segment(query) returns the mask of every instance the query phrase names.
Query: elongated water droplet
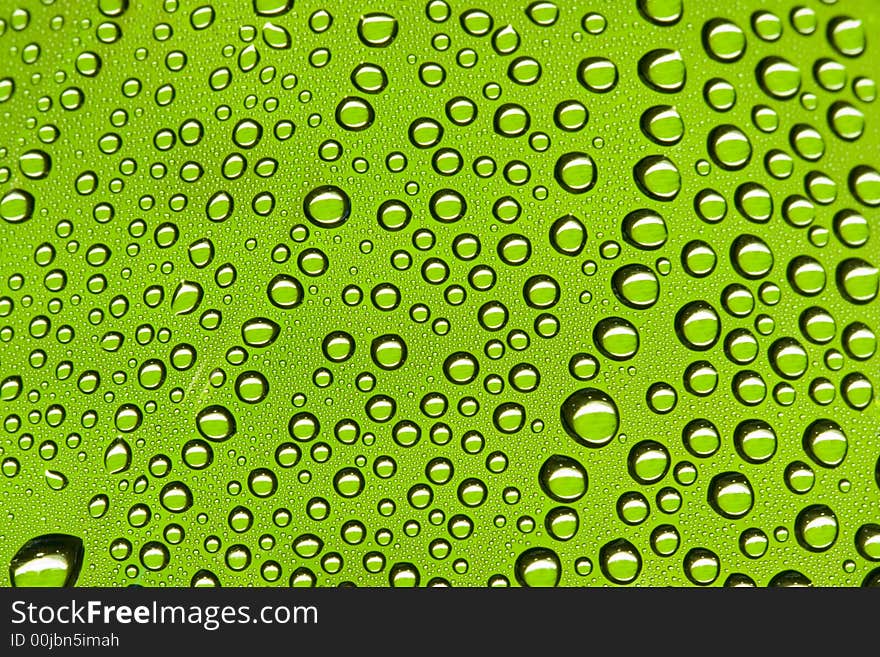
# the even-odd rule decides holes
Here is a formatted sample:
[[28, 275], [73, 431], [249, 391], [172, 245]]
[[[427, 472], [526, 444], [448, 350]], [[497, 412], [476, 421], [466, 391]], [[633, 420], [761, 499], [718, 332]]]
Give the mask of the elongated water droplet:
[[182, 281], [175, 290], [172, 296], [172, 303], [171, 307], [173, 312], [178, 315], [184, 315], [189, 314], [198, 309], [204, 294], [203, 288], [199, 283], [192, 281]]
[[69, 587], [76, 583], [82, 564], [84, 552], [82, 540], [75, 536], [64, 534], [48, 534], [28, 540], [14, 555], [9, 565], [10, 582], [13, 587]]
[[128, 470], [131, 464], [132, 456], [131, 448], [127, 441], [122, 438], [117, 438], [107, 446], [104, 456], [104, 468], [111, 474], [117, 474]]

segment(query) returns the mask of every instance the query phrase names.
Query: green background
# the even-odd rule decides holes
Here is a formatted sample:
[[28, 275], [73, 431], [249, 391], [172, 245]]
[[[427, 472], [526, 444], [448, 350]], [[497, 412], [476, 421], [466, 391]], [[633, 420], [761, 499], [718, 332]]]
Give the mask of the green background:
[[[424, 2], [347, 3], [300, 0], [281, 17], [258, 16], [250, 2], [216, 3], [213, 24], [197, 31], [189, 18], [205, 2], [135, 1], [117, 16], [111, 3], [61, 1], [0, 4], [0, 78], [14, 79], [15, 92], [0, 104], [0, 195], [23, 188], [35, 197], [33, 217], [23, 223], [0, 222], [0, 377], [21, 376], [21, 396], [1, 403], [0, 458], [18, 461], [17, 474], [0, 477], [0, 561], [7, 563], [27, 539], [55, 531], [80, 536], [86, 549], [79, 586], [188, 586], [197, 570], [209, 569], [223, 585], [286, 585], [296, 568], [309, 568], [317, 585], [387, 585], [394, 564], [413, 564], [423, 585], [439, 578], [457, 587], [516, 582], [516, 559], [530, 547], [554, 550], [562, 586], [607, 585], [598, 551], [612, 539], [627, 538], [644, 560], [636, 585], [691, 585], [682, 562], [691, 548], [709, 548], [720, 562], [718, 586], [732, 573], [746, 573], [762, 586], [784, 569], [797, 569], [817, 585], [860, 585], [874, 566], [856, 550], [856, 530], [880, 519], [880, 491], [874, 477], [880, 445], [880, 408], [876, 399], [861, 412], [846, 404], [839, 385], [853, 371], [876, 381], [877, 356], [854, 361], [842, 347], [842, 330], [854, 321], [880, 327], [880, 305], [848, 303], [833, 280], [837, 263], [851, 256], [877, 264], [877, 211], [858, 202], [846, 185], [855, 165], [877, 166], [880, 139], [877, 104], [857, 98], [851, 81], [876, 75], [880, 12], [873, 0], [685, 2], [682, 19], [669, 26], [652, 24], [631, 1], [559, 2], [556, 23], [542, 27], [528, 16], [526, 2], [486, 2], [495, 30], [511, 24], [521, 37], [514, 55], [496, 53], [490, 36], [469, 35], [459, 17], [472, 5], [451, 1], [447, 21], [431, 21]], [[818, 169], [837, 182], [837, 199], [817, 208], [813, 226], [831, 230], [835, 213], [847, 207], [864, 214], [874, 235], [859, 249], [794, 227], [781, 216], [782, 200], [805, 191], [804, 176]], [[569, 505], [579, 514], [579, 532], [567, 542], [549, 536], [543, 518], [556, 505], [539, 487], [539, 467], [553, 453], [580, 460], [590, 477], [586, 495]], [[567, 396], [586, 386], [604, 390], [619, 408], [620, 428], [612, 442], [593, 450], [574, 441], [561, 426], [560, 409]], [[775, 306], [758, 300], [759, 282], [741, 278], [730, 263], [729, 244], [741, 233], [758, 235], [771, 247], [776, 264], [767, 278], [782, 289]], [[237, 434], [213, 447], [213, 464], [197, 472], [181, 461], [182, 445], [198, 436], [196, 414], [217, 403], [236, 417]], [[629, 309], [612, 292], [611, 274], [630, 262], [656, 269], [662, 257], [672, 264], [653, 307]], [[752, 161], [739, 171], [696, 172], [711, 130], [722, 123], [738, 126], [752, 142]], [[692, 300], [707, 300], [720, 315], [721, 338], [709, 351], [693, 352], [675, 336], [675, 313]], [[721, 518], [707, 502], [709, 480], [725, 470], [746, 473], [755, 491], [754, 509], [738, 521]], [[783, 335], [798, 339], [809, 355], [808, 372], [793, 382], [797, 400], [783, 407], [770, 392], [782, 379], [771, 366], [767, 348]], [[688, 72], [684, 90], [670, 95], [652, 90], [638, 77], [638, 60], [656, 47], [679, 50]], [[833, 418], [849, 438], [846, 460], [837, 468], [822, 468], [803, 453], [803, 431], [816, 418]], [[681, 172], [681, 189], [673, 202], [647, 198], [634, 182], [633, 166], [654, 153], [668, 156]], [[338, 185], [351, 198], [351, 217], [338, 229], [313, 225], [302, 212], [305, 194], [324, 184]], [[811, 503], [833, 508], [840, 531], [830, 550], [805, 551], [795, 538], [795, 517]], [[758, 61], [776, 54], [798, 66], [806, 99], [775, 100], [755, 82]], [[716, 16], [733, 20], [747, 36], [746, 53], [733, 64], [710, 59], [701, 40], [702, 25]], [[604, 317], [624, 317], [639, 331], [639, 351], [625, 362], [604, 357], [594, 345], [593, 328]], [[745, 463], [734, 448], [734, 427], [752, 417], [771, 423], [779, 441], [774, 457], [762, 464]], [[419, 117], [431, 117], [445, 127], [439, 146], [460, 152], [461, 172], [445, 177], [432, 168], [433, 151], [412, 145], [407, 128]], [[672, 467], [660, 483], [641, 485], [627, 473], [630, 447], [647, 438], [665, 445]], [[280, 468], [273, 457], [295, 412], [312, 412], [322, 427], [293, 468]], [[643, 207], [663, 215], [669, 238], [658, 250], [638, 249], [621, 238], [623, 217]], [[597, 184], [585, 194], [568, 194], [553, 177], [558, 157], [572, 151], [587, 152], [596, 164]], [[651, 142], [638, 124], [645, 109], [674, 104], [686, 125], [680, 142], [670, 147]], [[521, 104], [530, 115], [529, 133], [545, 132], [550, 146], [542, 152], [530, 146], [528, 135], [508, 139], [493, 130], [493, 112], [506, 102]], [[861, 18], [869, 47], [859, 57], [842, 57], [827, 39], [826, 26], [839, 14]], [[801, 253], [818, 258], [829, 275], [817, 297], [799, 295], [786, 279], [787, 262]], [[774, 198], [774, 214], [768, 223], [751, 222], [734, 209], [734, 191], [745, 181], [761, 182]], [[711, 458], [697, 459], [682, 445], [682, 428], [693, 418], [709, 418], [720, 430], [721, 448]], [[825, 118], [830, 104], [846, 99], [865, 115], [865, 132], [853, 143], [835, 137]], [[592, 56], [613, 60], [620, 80], [609, 93], [592, 93], [578, 82], [577, 63]], [[406, 497], [436, 456], [454, 463], [452, 481], [434, 485], [431, 506], [415, 510]], [[550, 224], [567, 213], [579, 217], [589, 234], [576, 258], [553, 250]], [[358, 19], [373, 11], [394, 15], [399, 33], [387, 48], [370, 47], [358, 38]], [[822, 306], [837, 320], [832, 342], [818, 346], [802, 336], [798, 317], [809, 306]], [[370, 358], [370, 342], [388, 333], [405, 340], [409, 354], [402, 368], [384, 372]], [[719, 259], [710, 276], [694, 278], [681, 266], [681, 249], [694, 238], [711, 244]], [[724, 336], [737, 327], [750, 328], [761, 346], [756, 361], [741, 367], [724, 356]], [[302, 305], [285, 311], [268, 303], [267, 284], [280, 272], [297, 277], [305, 289]], [[167, 545], [168, 563], [158, 570], [147, 569], [137, 554], [172, 522], [184, 528], [183, 542]], [[697, 359], [710, 361], [720, 374], [717, 390], [705, 398], [688, 393], [681, 381], [686, 367]], [[346, 130], [335, 120], [336, 107], [348, 95], [368, 99], [376, 119], [363, 131]], [[527, 305], [522, 286], [533, 275], [552, 276], [561, 291], [558, 304], [545, 311]], [[825, 155], [811, 163], [793, 153], [788, 131], [803, 122], [824, 135]], [[453, 188], [468, 201], [465, 216], [455, 223], [438, 223], [429, 212], [433, 193]], [[205, 128], [198, 145], [156, 149], [154, 135], [193, 118]], [[730, 390], [735, 373], [756, 370], [768, 385], [765, 401], [744, 406]], [[468, 351], [481, 363], [477, 379], [463, 386], [448, 381], [441, 366], [448, 355]], [[265, 349], [244, 345], [240, 327], [252, 317], [268, 317], [280, 326], [279, 338]], [[713, 225], [698, 218], [692, 199], [706, 187], [718, 191], [729, 203], [725, 219]], [[254, 405], [238, 400], [233, 382], [245, 370], [260, 371], [269, 383], [268, 397]], [[650, 503], [650, 516], [636, 527], [621, 521], [615, 504], [626, 491], [642, 491]], [[580, 100], [590, 113], [583, 129], [567, 133], [553, 124], [554, 107], [563, 100]], [[385, 199], [405, 200], [413, 220], [398, 233], [381, 229], [375, 213]], [[722, 310], [721, 292], [734, 281], [753, 291], [756, 308], [738, 319]], [[816, 83], [812, 65], [825, 56], [845, 65], [848, 84], [833, 94]], [[379, 94], [361, 93], [349, 77], [362, 61], [383, 67], [389, 83]], [[357, 345], [350, 360], [333, 364], [322, 355], [322, 339], [333, 330], [348, 331]], [[497, 255], [498, 242], [508, 234], [526, 235], [533, 248], [528, 263], [512, 267]], [[718, 76], [736, 89], [736, 106], [723, 114], [706, 105], [702, 87]], [[785, 467], [797, 459], [811, 464], [817, 479], [810, 493], [797, 495], [785, 487]], [[168, 481], [183, 481], [192, 492], [193, 506], [179, 515], [161, 507], [160, 492]], [[672, 413], [658, 415], [646, 405], [647, 389], [660, 380], [675, 386], [679, 399]], [[682, 542], [674, 556], [659, 557], [650, 549], [650, 532], [661, 523], [676, 526]], [[196, 312], [177, 315], [170, 299], [181, 281], [196, 281], [205, 292]], [[493, 425], [493, 410], [506, 401], [523, 405], [526, 425], [507, 435]], [[773, 43], [756, 37], [749, 16], [761, 8], [779, 16], [784, 33]], [[104, 450], [119, 436], [131, 445], [131, 467], [117, 475], [104, 469]], [[25, 178], [18, 159], [33, 148], [50, 154], [52, 169], [42, 181]], [[507, 66], [519, 55], [540, 61], [541, 79], [528, 87], [510, 80]], [[528, 347], [490, 360], [483, 348], [517, 328], [529, 336]], [[538, 390], [520, 393], [506, 380], [512, 367], [525, 361], [541, 372]], [[479, 307], [496, 299], [510, 312], [505, 329], [489, 333], [477, 320]], [[738, 548], [741, 531], [760, 527], [770, 538], [765, 556], [750, 560]], [[347, 466], [363, 472], [364, 490], [350, 499], [334, 491], [333, 476]], [[787, 180], [768, 176], [763, 155], [773, 148], [791, 153], [795, 169]], [[474, 99], [477, 119], [457, 127], [445, 114], [446, 103], [456, 95]], [[139, 386], [138, 369], [148, 358], [164, 361], [168, 377], [157, 391]], [[581, 351], [597, 356], [600, 373], [589, 383], [571, 377], [568, 361]], [[262, 140], [247, 151], [232, 141], [233, 127], [244, 118], [262, 124]], [[261, 499], [248, 491], [248, 475], [267, 467], [278, 477], [275, 495]], [[234, 212], [222, 223], [208, 220], [205, 205], [221, 189], [235, 198]], [[475, 509], [461, 504], [456, 489], [468, 477], [483, 481], [488, 497]], [[400, 288], [400, 306], [385, 312], [372, 304], [369, 291], [384, 282]], [[419, 444], [405, 449], [392, 440], [392, 426], [405, 418], [422, 427]], [[397, 401], [392, 422], [373, 422], [364, 409], [376, 393]], [[296, 260], [306, 248], [321, 249], [329, 264], [322, 276], [305, 275]], [[477, 235], [482, 249], [472, 262], [456, 257], [451, 243], [462, 232]], [[205, 237], [214, 244], [214, 260], [201, 270], [191, 263], [187, 246]], [[467, 275], [477, 263], [493, 267], [498, 279], [489, 292], [473, 289]], [[752, 109], [761, 103], [778, 112], [779, 129], [764, 134], [752, 122]], [[120, 433], [113, 418], [124, 403], [142, 409], [138, 430]], [[291, 48], [271, 49], [260, 35], [267, 20], [287, 29]], [[221, 175], [222, 161], [236, 151], [248, 158], [248, 170], [235, 181]], [[429, 284], [420, 271], [428, 258], [440, 258], [450, 270], [444, 284]], [[826, 376], [838, 392], [827, 406], [810, 399], [810, 381]], [[514, 224], [495, 219], [492, 205], [510, 195], [523, 209]], [[228, 513], [239, 504], [251, 510], [254, 525], [241, 535], [229, 528]], [[358, 421], [361, 437], [352, 445], [337, 440], [332, 429], [344, 417]], [[172, 349], [183, 343], [198, 352], [194, 366], [181, 372], [170, 364]], [[290, 547], [304, 533], [322, 538], [322, 553], [305, 559]], [[680, 491], [682, 508], [667, 515], [654, 499], [663, 485]], [[79, 74], [74, 62], [86, 50], [99, 54], [103, 66], [94, 78]], [[419, 402], [434, 391], [449, 398], [444, 417], [429, 418]], [[451, 537], [446, 524], [457, 513], [471, 518], [474, 532], [464, 541]], [[228, 548], [246, 545], [253, 561], [241, 572], [227, 567]], [[790, 12], [802, 4], [814, 13], [816, 30], [800, 34]], [[440, 63], [447, 75], [436, 88], [419, 81], [420, 65]], [[365, 541], [349, 546], [339, 532], [350, 518], [366, 526]], [[502, 171], [514, 159], [528, 164], [529, 182], [511, 185]], [[167, 221], [180, 232], [173, 246], [159, 247], [153, 231]], [[252, 198], [268, 190], [276, 201], [268, 217], [251, 212]], [[538, 336], [535, 321], [543, 311], [558, 319], [558, 335]], [[681, 485], [672, 470], [684, 460], [697, 465], [696, 483]], [[52, 293], [42, 282], [52, 268], [66, 272], [65, 289]], [[385, 454], [397, 461], [393, 477], [378, 478], [372, 464]], [[74, 183], [85, 170], [97, 173], [97, 190], [80, 195]], [[86, 395], [76, 383], [87, 370], [100, 372], [100, 388]], [[592, 11], [606, 17], [601, 34], [586, 33], [581, 19]], [[242, 71], [238, 54], [252, 44], [261, 56], [252, 71]], [[90, 266], [85, 255], [99, 243], [113, 254], [103, 266]], [[143, 528], [131, 527], [129, 510], [147, 504], [152, 518]], [[208, 79], [221, 66], [232, 72], [228, 88], [214, 92]], [[232, 286], [218, 287], [214, 273], [227, 262], [238, 272]], [[498, 164], [493, 176], [481, 179], [471, 166], [482, 155]], [[485, 445], [476, 455], [462, 449], [462, 436], [480, 431]], [[74, 86], [84, 93], [81, 108], [65, 110], [61, 95]], [[327, 500], [329, 517], [314, 521], [306, 510], [314, 497]], [[309, 17], [322, 8], [333, 16], [329, 30], [313, 31]], [[319, 158], [319, 146], [332, 138], [343, 148], [335, 162]], [[190, 160], [205, 170], [197, 182], [183, 182], [178, 171]], [[92, 519], [88, 503], [99, 493], [110, 499], [106, 514]], [[275, 175], [262, 179], [253, 168], [262, 157], [277, 160]], [[501, 451], [509, 464], [500, 474], [487, 469], [487, 455]], [[199, 319], [208, 308], [222, 312], [220, 327], [206, 330]], [[149, 286], [162, 286], [165, 300], [153, 309], [143, 301]], [[34, 254], [46, 242], [57, 252], [51, 265], [40, 266]], [[431, 428], [442, 421], [452, 434], [445, 445], [430, 440]], [[450, 555], [436, 560], [428, 549], [435, 538], [449, 541]], [[156, 455], [167, 455], [172, 471], [158, 477], [149, 464]], [[279, 141], [272, 130], [283, 119], [296, 125], [293, 137]], [[759, 313], [771, 316], [776, 328], [766, 337], [754, 328]], [[321, 564], [326, 553], [339, 553], [343, 568], [332, 575]], [[109, 547], [121, 538], [131, 542], [131, 554], [117, 561]], [[830, 370], [823, 358], [830, 347], [844, 355], [843, 368]], [[421, 250], [413, 242], [419, 228], [434, 233], [434, 246]], [[453, 284], [467, 291], [461, 305], [448, 304], [444, 291]], [[395, 270], [390, 259], [399, 249], [411, 254], [411, 268]], [[462, 397], [476, 398], [480, 410], [470, 417], [456, 410]], [[364, 292], [360, 304], [344, 304], [343, 289], [354, 284]], [[409, 163], [400, 173], [389, 170], [385, 158], [402, 152]], [[33, 338], [32, 319], [50, 317], [50, 334]], [[100, 346], [110, 330], [125, 336], [116, 352]], [[312, 378], [321, 366], [332, 371], [333, 383], [321, 389]], [[366, 570], [364, 554], [385, 555], [380, 573]], [[355, 383], [364, 371], [375, 375], [375, 388], [363, 393]], [[135, 336], [142, 324], [154, 327], [157, 336], [142, 346]], [[276, 561], [282, 574], [272, 583], [263, 576], [266, 561]], [[45, 471], [62, 472], [68, 484], [53, 491]], [[413, 321], [410, 310], [417, 303], [431, 310], [427, 322]], [[118, 151], [102, 153], [102, 135], [119, 136]], [[276, 509], [289, 509], [292, 520], [282, 528], [272, 521]], [[503, 391], [493, 394], [483, 381], [492, 374], [503, 379]], [[457, 62], [463, 48], [477, 53], [472, 69]], [[182, 71], [168, 68], [173, 52], [186, 54]], [[244, 365], [229, 362], [234, 346], [249, 354]], [[156, 102], [163, 84], [174, 88], [170, 104]], [[113, 207], [112, 220], [95, 220], [95, 207]], [[112, 300], [127, 298], [128, 312], [116, 318]], [[51, 124], [60, 135], [48, 145], [39, 136]], [[106, 289], [92, 293], [88, 281], [100, 273]], [[125, 81], [141, 82], [137, 96], [123, 94]], [[72, 362], [72, 376], [60, 380], [57, 365]], [[75, 337], [61, 343], [56, 330], [69, 325]], [[210, 374], [220, 367], [226, 380], [216, 388]], [[507, 488], [519, 489], [517, 503], [503, 501]], [[160, 180], [150, 173], [155, 162], [168, 169]], [[393, 514], [380, 513], [381, 500], [393, 500]], [[486, 98], [489, 83], [498, 84], [500, 97]]]

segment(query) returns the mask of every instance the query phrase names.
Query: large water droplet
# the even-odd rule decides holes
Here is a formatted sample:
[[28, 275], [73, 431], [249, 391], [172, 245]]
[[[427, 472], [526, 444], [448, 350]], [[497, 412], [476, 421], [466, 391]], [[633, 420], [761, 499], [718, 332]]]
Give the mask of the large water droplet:
[[638, 8], [641, 15], [650, 22], [660, 26], [668, 26], [673, 25], [679, 21], [683, 14], [683, 0], [638, 0]]
[[12, 587], [68, 587], [74, 585], [78, 577], [82, 563], [84, 552], [82, 540], [75, 536], [64, 534], [48, 534], [28, 540], [14, 555], [9, 566], [10, 582]]
[[189, 509], [193, 503], [193, 497], [190, 488], [184, 483], [180, 481], [173, 481], [165, 485], [162, 489], [159, 496], [161, 505], [167, 510], [173, 513], [181, 513]]
[[644, 158], [637, 163], [633, 170], [634, 179], [639, 188], [646, 196], [659, 201], [673, 201], [678, 194], [681, 188], [681, 175], [675, 164], [669, 159], [664, 156], [652, 155]]
[[773, 254], [766, 242], [756, 235], [742, 234], [732, 242], [730, 250], [730, 260], [736, 271], [743, 277], [751, 280], [763, 278], [769, 274], [772, 269], [774, 262]]
[[106, 448], [104, 456], [104, 465], [106, 470], [111, 474], [115, 474], [123, 472], [129, 469], [132, 458], [131, 448], [127, 441], [122, 438], [117, 438]]
[[554, 172], [555, 178], [560, 186], [566, 191], [575, 194], [585, 193], [594, 187], [597, 179], [597, 171], [594, 161], [588, 154], [581, 152], [573, 152], [560, 156], [556, 163]]
[[836, 272], [836, 281], [838, 290], [846, 300], [856, 304], [868, 304], [876, 299], [880, 290], [880, 271], [876, 266], [865, 260], [858, 258], [848, 258], [838, 264]]
[[802, 509], [798, 514], [795, 521], [795, 535], [799, 543], [803, 548], [812, 552], [822, 552], [832, 547], [838, 537], [838, 521], [835, 513], [825, 504], [815, 504]]
[[622, 225], [622, 235], [628, 243], [638, 248], [646, 250], [654, 250], [660, 248], [666, 243], [668, 236], [668, 231], [665, 221], [662, 216], [652, 210], [646, 209], [641, 209], [630, 212], [624, 219]]
[[744, 516], [749, 513], [754, 503], [754, 493], [750, 482], [744, 474], [735, 472], [726, 472], [715, 476], [710, 482], [708, 492], [708, 502], [716, 512], [726, 518], [736, 519]]
[[692, 583], [701, 586], [707, 586], [713, 583], [718, 577], [720, 570], [720, 560], [717, 554], [706, 548], [693, 548], [686, 553], [683, 565], [685, 574]]
[[721, 324], [719, 315], [712, 305], [704, 301], [693, 301], [682, 307], [675, 316], [674, 326], [679, 339], [686, 347], [698, 351], [706, 351], [716, 344], [721, 332]]
[[630, 476], [640, 484], [649, 485], [660, 481], [668, 472], [670, 465], [670, 457], [668, 449], [659, 442], [652, 440], [643, 440], [632, 447], [629, 453], [627, 464]]
[[730, 63], [737, 61], [744, 55], [746, 48], [746, 37], [742, 29], [732, 21], [725, 19], [718, 18], [710, 20], [703, 25], [702, 38], [705, 51], [714, 59], [721, 62]]
[[267, 318], [259, 317], [255, 317], [250, 319], [243, 323], [241, 331], [242, 338], [247, 345], [256, 348], [264, 348], [272, 344], [277, 338], [280, 332], [280, 326], [275, 322]]
[[582, 60], [578, 66], [577, 73], [580, 82], [587, 90], [597, 93], [604, 93], [612, 90], [616, 85], [618, 81], [618, 72], [616, 66], [611, 60], [601, 57], [589, 57]]
[[658, 301], [660, 290], [659, 282], [656, 275], [651, 269], [646, 266], [638, 264], [630, 264], [620, 268], [612, 275], [612, 289], [619, 300], [631, 308], [642, 309], [651, 307]]
[[349, 197], [341, 188], [331, 185], [324, 185], [314, 189], [305, 196], [303, 207], [306, 217], [315, 225], [325, 228], [337, 228], [341, 226], [348, 220], [351, 210], [351, 205]]
[[199, 306], [204, 294], [202, 286], [198, 282], [184, 280], [179, 283], [172, 296], [172, 301], [171, 310], [177, 315], [186, 315], [195, 311]]
[[674, 93], [682, 90], [686, 80], [686, 71], [684, 61], [679, 51], [667, 49], [657, 49], [649, 52], [642, 57], [638, 64], [638, 71], [640, 79], [653, 90], [665, 93]]
[[636, 580], [641, 570], [642, 564], [642, 558], [640, 552], [632, 543], [625, 539], [619, 538], [603, 545], [599, 554], [599, 563], [604, 576], [613, 583], [622, 584], [628, 584]]
[[50, 173], [52, 166], [52, 160], [48, 153], [44, 151], [36, 149], [32, 149], [22, 154], [19, 159], [19, 167], [23, 175], [28, 178], [35, 180], [40, 180], [46, 178]]
[[766, 462], [775, 454], [777, 447], [777, 436], [772, 426], [760, 419], [749, 419], [738, 424], [734, 431], [734, 445], [738, 455], [747, 462], [756, 464]]
[[593, 329], [593, 339], [598, 349], [607, 357], [617, 361], [627, 360], [635, 356], [639, 348], [640, 338], [638, 331], [632, 323], [625, 319], [618, 317], [608, 317], [599, 321]]
[[197, 414], [196, 421], [197, 428], [202, 436], [212, 441], [219, 442], [227, 440], [235, 434], [237, 429], [236, 421], [230, 410], [220, 405], [212, 405], [203, 409]]
[[386, 47], [392, 44], [397, 36], [399, 27], [397, 19], [390, 15], [385, 13], [376, 12], [364, 14], [359, 20], [357, 28], [358, 36], [365, 45], [372, 47]]
[[640, 119], [640, 125], [643, 132], [646, 136], [659, 145], [668, 146], [677, 144], [684, 136], [685, 125], [681, 116], [675, 107], [668, 105], [658, 105], [645, 110]]
[[569, 435], [579, 443], [588, 447], [601, 447], [611, 441], [616, 433], [619, 425], [619, 414], [616, 404], [608, 394], [596, 388], [585, 388], [572, 393], [561, 406], [561, 418], [563, 427]]
[[300, 281], [294, 277], [287, 274], [277, 274], [269, 283], [267, 287], [267, 295], [271, 303], [276, 307], [287, 310], [296, 307], [302, 303], [304, 296], [304, 290]]
[[762, 59], [756, 67], [756, 77], [759, 84], [765, 93], [776, 99], [785, 100], [793, 97], [800, 91], [802, 79], [800, 70], [788, 61], [780, 57], [773, 56]]
[[256, 14], [263, 16], [278, 16], [288, 13], [293, 6], [295, 0], [253, 0], [253, 9]]
[[857, 57], [863, 53], [866, 47], [866, 37], [863, 24], [860, 19], [844, 16], [838, 16], [829, 21], [827, 29], [828, 40], [838, 53], [847, 57]]
[[580, 254], [583, 249], [587, 236], [586, 229], [582, 221], [573, 215], [569, 214], [557, 219], [552, 225], [550, 229], [550, 240], [551, 244], [560, 254], [571, 256], [576, 256]]
[[752, 146], [747, 136], [738, 128], [732, 125], [720, 125], [711, 131], [708, 138], [708, 147], [710, 155], [717, 165], [724, 169], [732, 171], [742, 169], [749, 163], [752, 152]]
[[561, 502], [573, 502], [581, 498], [587, 492], [588, 479], [587, 472], [579, 462], [572, 458], [562, 455], [551, 455], [543, 464], [539, 472], [539, 483], [543, 491], [554, 500]]
[[516, 579], [522, 587], [554, 587], [558, 585], [561, 575], [561, 563], [558, 555], [548, 548], [536, 547], [523, 552], [516, 558], [515, 571]]
[[804, 433], [802, 442], [804, 450], [811, 459], [819, 465], [828, 468], [838, 467], [845, 459], [848, 449], [848, 440], [841, 426], [831, 419], [817, 419], [808, 426]]
[[33, 214], [34, 208], [34, 198], [32, 194], [22, 189], [14, 189], [4, 194], [0, 202], [0, 216], [6, 221], [10, 223], [20, 223], [29, 220]]

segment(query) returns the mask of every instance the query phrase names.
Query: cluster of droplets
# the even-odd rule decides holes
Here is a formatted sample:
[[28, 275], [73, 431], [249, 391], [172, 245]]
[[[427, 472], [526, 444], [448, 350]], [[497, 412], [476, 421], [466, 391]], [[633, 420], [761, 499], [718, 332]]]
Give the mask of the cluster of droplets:
[[[0, 133], [0, 237], [10, 254], [3, 259], [1, 398], [5, 435], [0, 454], [5, 486], [60, 506], [54, 491], [76, 491], [68, 519], [84, 514], [103, 539], [96, 581], [192, 584], [480, 584], [639, 583], [649, 563], [662, 584], [662, 560], [677, 555], [679, 572], [692, 584], [755, 585], [747, 567], [793, 535], [806, 556], [830, 551], [842, 530], [832, 503], [798, 502], [842, 465], [858, 440], [862, 470], [847, 470], [876, 497], [880, 479], [872, 365], [875, 360], [879, 274], [869, 229], [880, 200], [880, 176], [862, 147], [876, 84], [861, 74], [868, 42], [862, 21], [827, 7], [701, 21], [699, 54], [671, 46], [684, 30], [682, 0], [649, 0], [580, 16], [549, 0], [456, 12], [443, 0], [387, 12], [295, 8], [293, 0], [253, 0], [244, 16], [216, 3], [185, 10], [169, 0], [153, 15], [122, 0], [98, 0], [94, 19], [66, 16], [52, 5], [0, 16], [0, 45], [16, 62], [0, 81], [0, 108], [12, 131]], [[81, 570], [84, 543], [58, 522], [11, 555], [10, 574], [15, 585], [73, 583]], [[859, 522], [843, 571], [880, 559], [880, 524]], [[111, 66], [128, 20], [153, 38], [134, 52], [136, 76]], [[603, 128], [630, 94], [648, 108], [625, 112], [636, 150]], [[634, 19], [657, 46], [620, 49], [611, 36]], [[774, 496], [798, 507], [789, 519], [768, 512], [770, 466], [785, 458]], [[678, 514], [689, 503], [732, 536], [712, 538]], [[574, 60], [535, 55], [573, 25]], [[800, 586], [824, 575], [779, 566], [765, 583]], [[76, 33], [57, 71], [47, 57], [59, 34]], [[801, 62], [804, 37], [823, 40], [820, 58]], [[219, 38], [217, 53], [198, 44]], [[51, 31], [37, 40], [35, 22]]]

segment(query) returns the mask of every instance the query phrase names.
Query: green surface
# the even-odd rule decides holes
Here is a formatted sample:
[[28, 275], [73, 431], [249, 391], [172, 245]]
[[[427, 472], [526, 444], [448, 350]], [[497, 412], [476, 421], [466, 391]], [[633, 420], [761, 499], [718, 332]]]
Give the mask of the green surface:
[[850, 585], [880, 582], [880, 406], [877, 398], [879, 127], [876, 94], [880, 8], [874, 0], [726, 1], [664, 0], [521, 2], [337, 2], [124, 0], [19, 2], [0, 1], [0, 299], [0, 559], [21, 584], [75, 582], [84, 586], [294, 585], [720, 585], [726, 583]]

